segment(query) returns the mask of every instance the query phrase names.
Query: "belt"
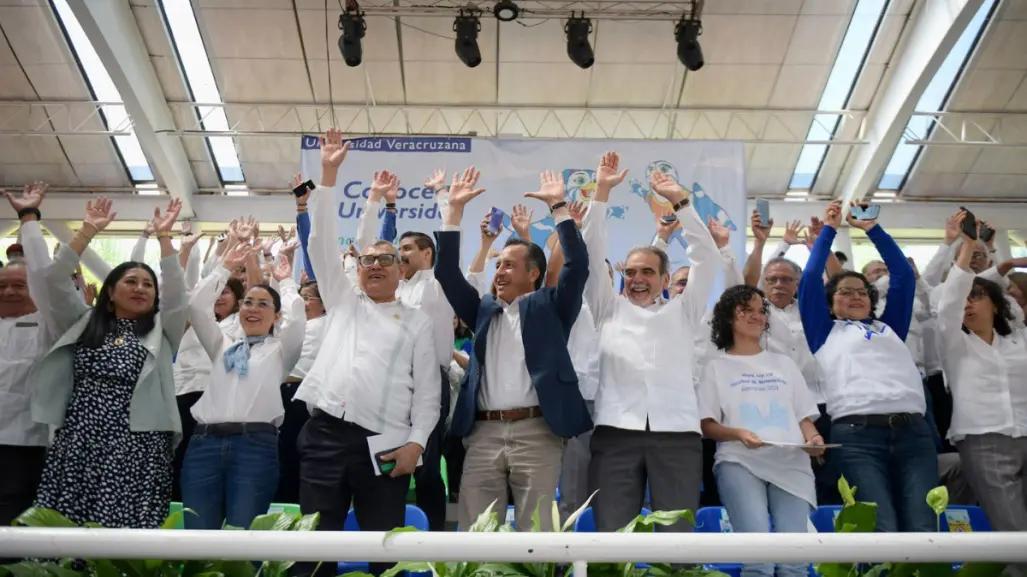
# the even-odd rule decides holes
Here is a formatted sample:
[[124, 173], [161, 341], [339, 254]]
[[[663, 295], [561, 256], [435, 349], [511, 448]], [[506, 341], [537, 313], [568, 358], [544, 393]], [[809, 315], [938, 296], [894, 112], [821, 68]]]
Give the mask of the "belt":
[[843, 424], [861, 425], [879, 427], [885, 427], [895, 429], [902, 428], [919, 423], [924, 421], [924, 416], [917, 413], [896, 413], [894, 414], [854, 415], [841, 417], [833, 420], [834, 423]]
[[194, 430], [194, 434], [199, 435], [228, 436], [245, 434], [250, 433], [273, 433], [277, 434], [278, 430], [276, 426], [270, 423], [227, 423], [205, 424], [197, 424]]
[[542, 412], [539, 406], [502, 410], [482, 411], [478, 411], [476, 415], [476, 420], [493, 421], [517, 421], [531, 418], [542, 417]]
[[300, 377], [296, 377], [290, 376], [285, 380], [283, 384], [288, 384], [301, 383], [303, 379]]

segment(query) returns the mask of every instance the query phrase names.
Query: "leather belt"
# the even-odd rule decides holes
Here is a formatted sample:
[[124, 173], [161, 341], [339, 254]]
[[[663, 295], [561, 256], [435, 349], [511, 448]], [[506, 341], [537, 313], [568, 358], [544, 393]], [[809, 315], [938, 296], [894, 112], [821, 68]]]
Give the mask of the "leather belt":
[[276, 426], [270, 423], [217, 423], [215, 424], [197, 424], [194, 430], [194, 435], [230, 436], [251, 433], [273, 433], [277, 434], [278, 430]]
[[833, 423], [844, 424], [861, 425], [896, 429], [910, 426], [924, 421], [924, 416], [917, 413], [897, 413], [893, 414], [853, 415], [833, 419]]
[[539, 406], [502, 410], [482, 411], [478, 411], [476, 415], [476, 420], [493, 421], [517, 421], [531, 418], [542, 417], [542, 412]]
[[285, 380], [283, 384], [288, 384], [301, 383], [303, 379], [299, 377], [295, 377], [291, 376]]

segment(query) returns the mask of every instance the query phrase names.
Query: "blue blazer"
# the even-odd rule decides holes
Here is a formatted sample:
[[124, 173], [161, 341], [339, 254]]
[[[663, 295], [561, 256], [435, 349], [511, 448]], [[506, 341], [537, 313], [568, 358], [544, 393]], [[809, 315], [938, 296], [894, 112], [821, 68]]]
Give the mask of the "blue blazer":
[[[553, 433], [562, 437], [573, 437], [592, 429], [593, 424], [579, 389], [577, 376], [567, 348], [569, 334], [581, 308], [583, 291], [589, 274], [587, 249], [573, 221], [569, 219], [555, 226], [566, 258], [557, 286], [540, 288], [519, 301], [522, 336], [528, 373], [538, 397], [543, 417]], [[495, 297], [489, 294], [482, 296], [466, 280], [460, 268], [460, 231], [445, 231], [437, 233], [438, 254], [435, 275], [457, 316], [475, 330], [470, 363], [456, 403], [450, 433], [457, 437], [468, 436], [476, 419], [478, 391], [485, 362], [488, 332], [492, 318], [503, 310]]]

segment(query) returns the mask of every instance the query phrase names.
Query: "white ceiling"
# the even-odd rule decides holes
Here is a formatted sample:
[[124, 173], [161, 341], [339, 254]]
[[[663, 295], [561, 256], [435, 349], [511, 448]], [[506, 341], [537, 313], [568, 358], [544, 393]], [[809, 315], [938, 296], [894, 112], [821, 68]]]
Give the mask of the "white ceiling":
[[[704, 9], [701, 43], [707, 65], [699, 72], [687, 72], [677, 60], [672, 22], [593, 21], [592, 41], [597, 64], [585, 71], [568, 61], [561, 20], [502, 23], [484, 16], [478, 41], [484, 62], [474, 70], [464, 66], [453, 52], [452, 18], [368, 16], [362, 67], [346, 67], [338, 50], [338, 2], [330, 2], [326, 18], [324, 0], [192, 0], [222, 98], [231, 103], [281, 103], [259, 110], [268, 117], [277, 117], [292, 104], [429, 105], [404, 115], [372, 114], [372, 124], [390, 132], [444, 132], [449, 129], [431, 106], [532, 106], [691, 108], [709, 107], [751, 109], [752, 113], [632, 112], [633, 122], [617, 122], [617, 112], [597, 112], [583, 123], [578, 136], [627, 138], [658, 137], [797, 140], [806, 136], [811, 115], [760, 112], [767, 108], [816, 109], [856, 0], [708, 0]], [[0, 100], [91, 100], [91, 96], [46, 0], [0, 0], [0, 26], [7, 40], [0, 43]], [[62, 187], [117, 188], [131, 186], [109, 137], [101, 136], [0, 136], [0, 185], [11, 186], [41, 178]], [[1007, 0], [951, 102], [954, 110], [1027, 111], [1027, 0]], [[1027, 198], [1027, 148], [973, 148], [963, 146], [930, 148], [923, 153], [904, 193], [910, 196], [988, 195]], [[236, 144], [249, 187], [257, 189], [284, 187], [298, 165], [296, 137], [238, 137]], [[868, 110], [895, 54], [915, 0], [893, 0], [850, 100], [850, 110]], [[129, 0], [164, 94], [170, 103], [190, 99], [155, 1]], [[801, 144], [746, 144], [749, 194], [780, 197], [787, 188]], [[526, 112], [512, 119], [496, 108], [472, 114], [469, 109], [449, 111], [450, 123], [480, 134], [567, 136], [559, 121], [543, 112]], [[204, 190], [221, 186], [203, 138], [182, 137], [197, 181]], [[827, 154], [814, 193], [834, 193], [851, 147], [834, 145]], [[313, 112], [279, 125], [279, 129], [301, 130], [313, 123]], [[1006, 120], [1001, 138], [1027, 142], [1027, 126], [1017, 136]], [[563, 126], [577, 126], [582, 112], [562, 111]], [[240, 121], [237, 110], [229, 108], [229, 123]], [[237, 128], [257, 130], [247, 118]], [[341, 111], [341, 124], [353, 119]], [[178, 129], [194, 128], [184, 119]], [[352, 125], [367, 126], [365, 116]]]

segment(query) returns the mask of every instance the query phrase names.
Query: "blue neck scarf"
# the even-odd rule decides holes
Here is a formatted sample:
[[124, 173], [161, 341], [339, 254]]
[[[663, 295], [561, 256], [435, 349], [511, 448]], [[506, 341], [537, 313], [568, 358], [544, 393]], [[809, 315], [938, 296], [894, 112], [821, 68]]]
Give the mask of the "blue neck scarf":
[[243, 339], [233, 344], [225, 350], [223, 357], [224, 367], [227, 372], [237, 371], [240, 376], [246, 376], [248, 372], [248, 363], [250, 356], [250, 350], [251, 346], [264, 342], [269, 336], [247, 336]]

